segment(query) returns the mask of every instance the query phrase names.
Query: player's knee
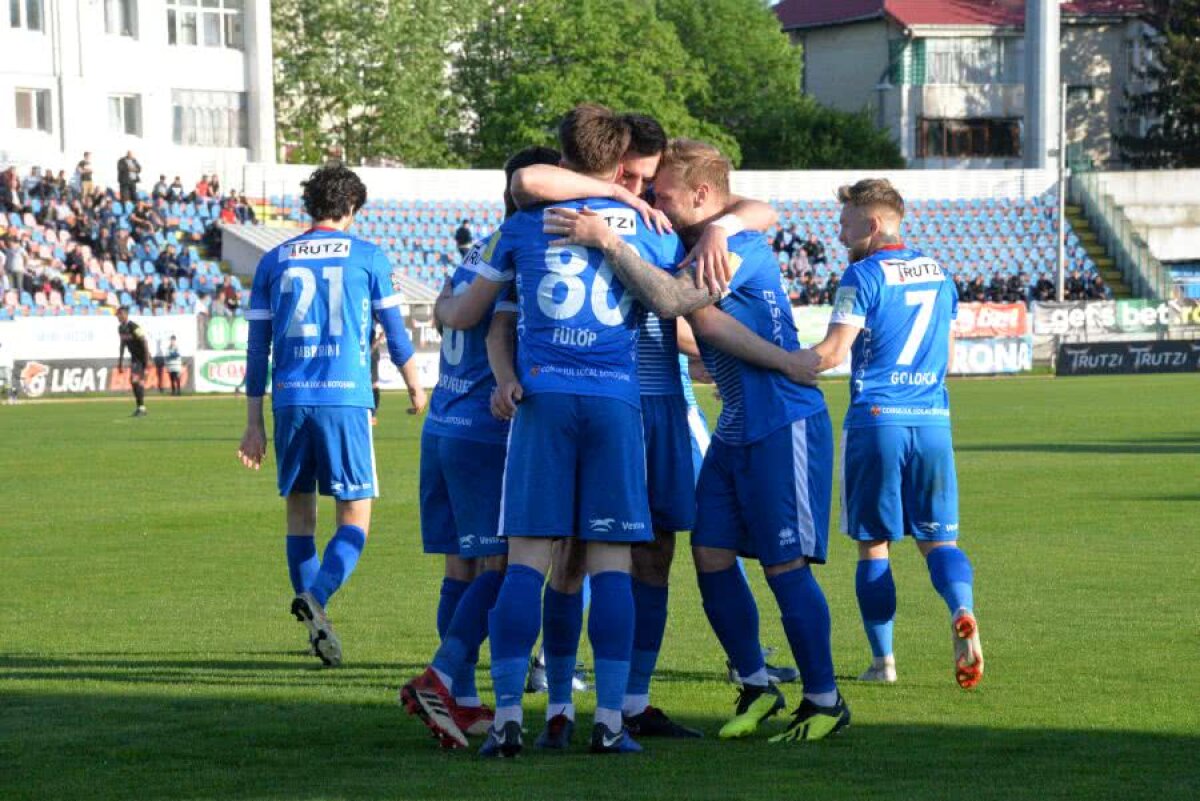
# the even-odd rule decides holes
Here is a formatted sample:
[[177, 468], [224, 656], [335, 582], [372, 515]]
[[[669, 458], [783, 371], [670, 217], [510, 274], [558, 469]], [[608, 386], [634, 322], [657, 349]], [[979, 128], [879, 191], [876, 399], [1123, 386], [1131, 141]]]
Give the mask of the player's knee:
[[675, 532], [656, 532], [656, 538], [653, 542], [634, 545], [631, 552], [632, 562], [632, 573], [634, 578], [647, 585], [663, 587], [667, 586], [674, 554], [675, 540]]
[[587, 549], [585, 544], [575, 539], [565, 539], [554, 543], [550, 586], [559, 593], [574, 594], [580, 592], [585, 574]]
[[763, 567], [764, 574], [769, 578], [789, 572], [793, 570], [800, 569], [808, 565], [808, 560], [803, 556], [785, 563]]
[[736, 553], [731, 550], [696, 545], [693, 549], [693, 557], [697, 572], [702, 573], [718, 572], [728, 569], [733, 566], [736, 560]]
[[447, 554], [445, 561], [445, 577], [457, 581], [470, 581], [474, 578], [476, 570], [475, 560], [469, 560], [453, 554]]
[[890, 543], [886, 540], [876, 540], [865, 542], [858, 542], [859, 560], [868, 560], [885, 559], [889, 557], [890, 547]]
[[513, 565], [521, 564], [535, 570], [544, 576], [550, 570], [552, 542], [543, 538], [521, 537], [510, 537], [509, 542], [508, 564]]
[[630, 545], [625, 543], [588, 542], [586, 548], [586, 561], [587, 571], [591, 576], [606, 572], [631, 572], [632, 564]]
[[917, 540], [917, 546], [919, 551], [923, 557], [927, 557], [935, 549], [941, 547], [957, 547], [957, 542], [953, 540], [949, 541], [931, 541]]
[[507, 566], [507, 554], [500, 554], [498, 555], [487, 556], [477, 560], [479, 563], [479, 574], [491, 571], [503, 573]]

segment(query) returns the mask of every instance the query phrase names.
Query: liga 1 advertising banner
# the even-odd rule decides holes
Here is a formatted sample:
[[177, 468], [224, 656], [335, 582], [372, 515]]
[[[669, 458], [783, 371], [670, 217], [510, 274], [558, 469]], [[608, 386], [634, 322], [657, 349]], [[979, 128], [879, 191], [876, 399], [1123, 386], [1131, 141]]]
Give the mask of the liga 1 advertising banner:
[[[127, 357], [121, 370], [116, 369], [116, 358], [104, 359], [75, 359], [15, 360], [13, 374], [24, 397], [37, 398], [92, 393], [121, 393], [131, 390], [131, 373]], [[144, 385], [148, 391], [159, 390], [170, 391], [170, 381], [166, 370], [151, 362], [144, 373]], [[181, 387], [184, 391], [193, 389], [193, 359], [185, 356], [182, 360]]]
[[953, 331], [956, 338], [972, 339], [977, 338], [1011, 338], [1022, 337], [1029, 333], [1027, 309], [1024, 303], [959, 303], [958, 314], [953, 326]]
[[1113, 335], [1150, 334], [1184, 337], [1200, 337], [1200, 303], [1194, 300], [1160, 302], [1144, 300], [1039, 302], [1032, 305], [1033, 333], [1039, 335], [1052, 335], [1074, 340], [1102, 340]]
[[1161, 341], [1157, 340], [1119, 343], [1095, 343], [1061, 344], [1058, 350], [1056, 364], [1056, 375], [1065, 376], [1161, 373], [1191, 373], [1200, 372], [1200, 341]]

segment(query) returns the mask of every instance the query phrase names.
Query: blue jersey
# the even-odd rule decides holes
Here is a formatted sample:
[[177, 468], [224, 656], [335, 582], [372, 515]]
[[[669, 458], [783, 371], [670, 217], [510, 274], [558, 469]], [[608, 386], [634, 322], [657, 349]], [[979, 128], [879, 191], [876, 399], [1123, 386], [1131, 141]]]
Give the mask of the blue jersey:
[[[825, 402], [820, 390], [795, 384], [778, 372], [753, 366], [700, 341], [701, 355], [721, 394], [723, 407], [714, 436], [731, 445], [750, 444], [793, 422], [824, 410]], [[788, 296], [782, 285], [780, 270], [772, 252], [760, 232], [746, 231], [729, 238], [729, 250], [736, 270], [727, 293], [718, 303], [718, 307], [761, 337], [788, 351], [798, 350], [800, 346]]]
[[637, 373], [641, 395], [679, 395], [683, 390], [680, 379], [676, 321], [672, 319], [663, 319], [650, 312], [646, 312], [640, 326], [637, 345]]
[[688, 356], [681, 354], [678, 358], [678, 369], [680, 378], [681, 388], [686, 402], [689, 409], [700, 408], [694, 392], [694, 388], [690, 377]]
[[[370, 344], [373, 314], [380, 315], [385, 309], [396, 316], [403, 297], [393, 290], [390, 264], [385, 254], [373, 244], [342, 231], [321, 228], [310, 230], [270, 250], [260, 261], [255, 274], [247, 318], [252, 325], [266, 321], [270, 323], [270, 348], [274, 355], [272, 401], [275, 408], [294, 406], [344, 406], [373, 408]], [[412, 346], [402, 326], [390, 325], [387, 334], [394, 361], [401, 352], [411, 355]]]
[[885, 425], [920, 426], [949, 425], [949, 400], [945, 380], [949, 356], [951, 325], [957, 314], [957, 294], [951, 277], [938, 263], [915, 250], [901, 245], [887, 247], [848, 267], [836, 295], [831, 323], [848, 324], [862, 329], [852, 349], [850, 406], [844, 422], [846, 428]]
[[[550, 392], [616, 398], [641, 407], [635, 353], [642, 310], [616, 277], [599, 250], [573, 246], [549, 246], [556, 237], [542, 232], [542, 218], [549, 206], [540, 206], [516, 214], [502, 225], [488, 266], [499, 271], [514, 270], [518, 312], [516, 370], [526, 395]], [[685, 255], [676, 235], [661, 235], [647, 228], [633, 208], [612, 200], [595, 198], [556, 204], [560, 208], [579, 209], [586, 206], [598, 212], [648, 263], [671, 270]]]
[[486, 314], [480, 322], [468, 330], [443, 329], [438, 383], [433, 391], [424, 430], [439, 435], [496, 443], [506, 443], [509, 425], [507, 421], [499, 421], [490, 413], [490, 395], [496, 384], [487, 359], [486, 337], [494, 311], [517, 311], [511, 296], [511, 272], [501, 273], [492, 269], [484, 258], [497, 236], [494, 232], [490, 237], [475, 242], [451, 278], [452, 292], [460, 295], [477, 279], [506, 283], [491, 313]]

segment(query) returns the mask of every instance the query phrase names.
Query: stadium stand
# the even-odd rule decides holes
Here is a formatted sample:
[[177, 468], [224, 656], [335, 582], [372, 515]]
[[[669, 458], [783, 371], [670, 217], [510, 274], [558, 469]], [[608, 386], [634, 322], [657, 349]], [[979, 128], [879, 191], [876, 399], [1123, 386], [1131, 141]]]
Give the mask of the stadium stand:
[[[1050, 192], [1034, 198], [1010, 198], [917, 200], [910, 203], [906, 239], [969, 281], [977, 276], [987, 285], [997, 276], [1007, 279], [1025, 274], [1029, 278], [1024, 300], [1031, 301], [1030, 289], [1040, 274], [1054, 270], [1056, 255], [1054, 232], [1055, 196]], [[468, 219], [477, 237], [502, 223], [504, 209], [500, 203], [386, 199], [370, 201], [356, 223], [356, 233], [383, 247], [405, 274], [420, 281], [440, 284], [446, 268], [459, 259], [453, 233], [461, 220]], [[813, 233], [825, 245], [826, 263], [812, 266], [813, 277], [822, 287], [846, 265], [846, 250], [837, 240], [839, 207], [835, 201], [773, 200], [780, 217], [779, 226], [789, 230], [794, 226], [801, 241]], [[1096, 274], [1096, 265], [1074, 231], [1067, 227], [1067, 272], [1078, 270], [1089, 283]], [[268, 213], [295, 224], [308, 223], [298, 196], [278, 195], [267, 198]], [[806, 297], [803, 275], [790, 276], [788, 289], [795, 304]], [[781, 271], [787, 273], [788, 254], [778, 253]], [[777, 230], [767, 232], [773, 241]]]
[[[0, 263], [5, 269], [0, 321], [23, 316], [87, 315], [112, 313], [118, 305], [127, 305], [136, 313], [156, 315], [189, 312], [207, 304], [224, 277], [217, 261], [203, 257], [222, 212], [228, 220], [234, 209], [227, 199], [190, 198], [170, 201], [139, 192], [138, 202], [118, 200], [112, 191], [99, 190], [92, 198], [82, 198], [76, 186], [65, 183], [39, 185], [28, 178], [21, 182], [14, 167], [0, 172], [0, 180], [10, 188], [0, 199]], [[154, 298], [167, 277], [174, 279], [176, 289], [169, 303], [138, 295], [139, 285], [149, 278]], [[161, 269], [155, 265], [168, 245], [175, 245], [180, 255], [179, 266]], [[234, 276], [235, 287], [248, 298], [248, 289]], [[22, 269], [12, 273], [14, 262]]]

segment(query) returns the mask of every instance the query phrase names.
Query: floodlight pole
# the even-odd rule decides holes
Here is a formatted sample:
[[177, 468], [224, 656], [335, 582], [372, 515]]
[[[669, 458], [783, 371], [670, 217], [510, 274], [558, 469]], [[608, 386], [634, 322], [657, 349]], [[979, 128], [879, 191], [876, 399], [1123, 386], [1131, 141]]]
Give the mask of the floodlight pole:
[[1069, 174], [1066, 158], [1067, 145], [1066, 130], [1067, 86], [1064, 81], [1059, 88], [1059, 113], [1057, 165], [1058, 169], [1057, 184], [1057, 213], [1056, 298], [1058, 302], [1064, 301], [1065, 291], [1065, 264], [1066, 258], [1065, 247], [1066, 221], [1065, 214], [1066, 196]]

